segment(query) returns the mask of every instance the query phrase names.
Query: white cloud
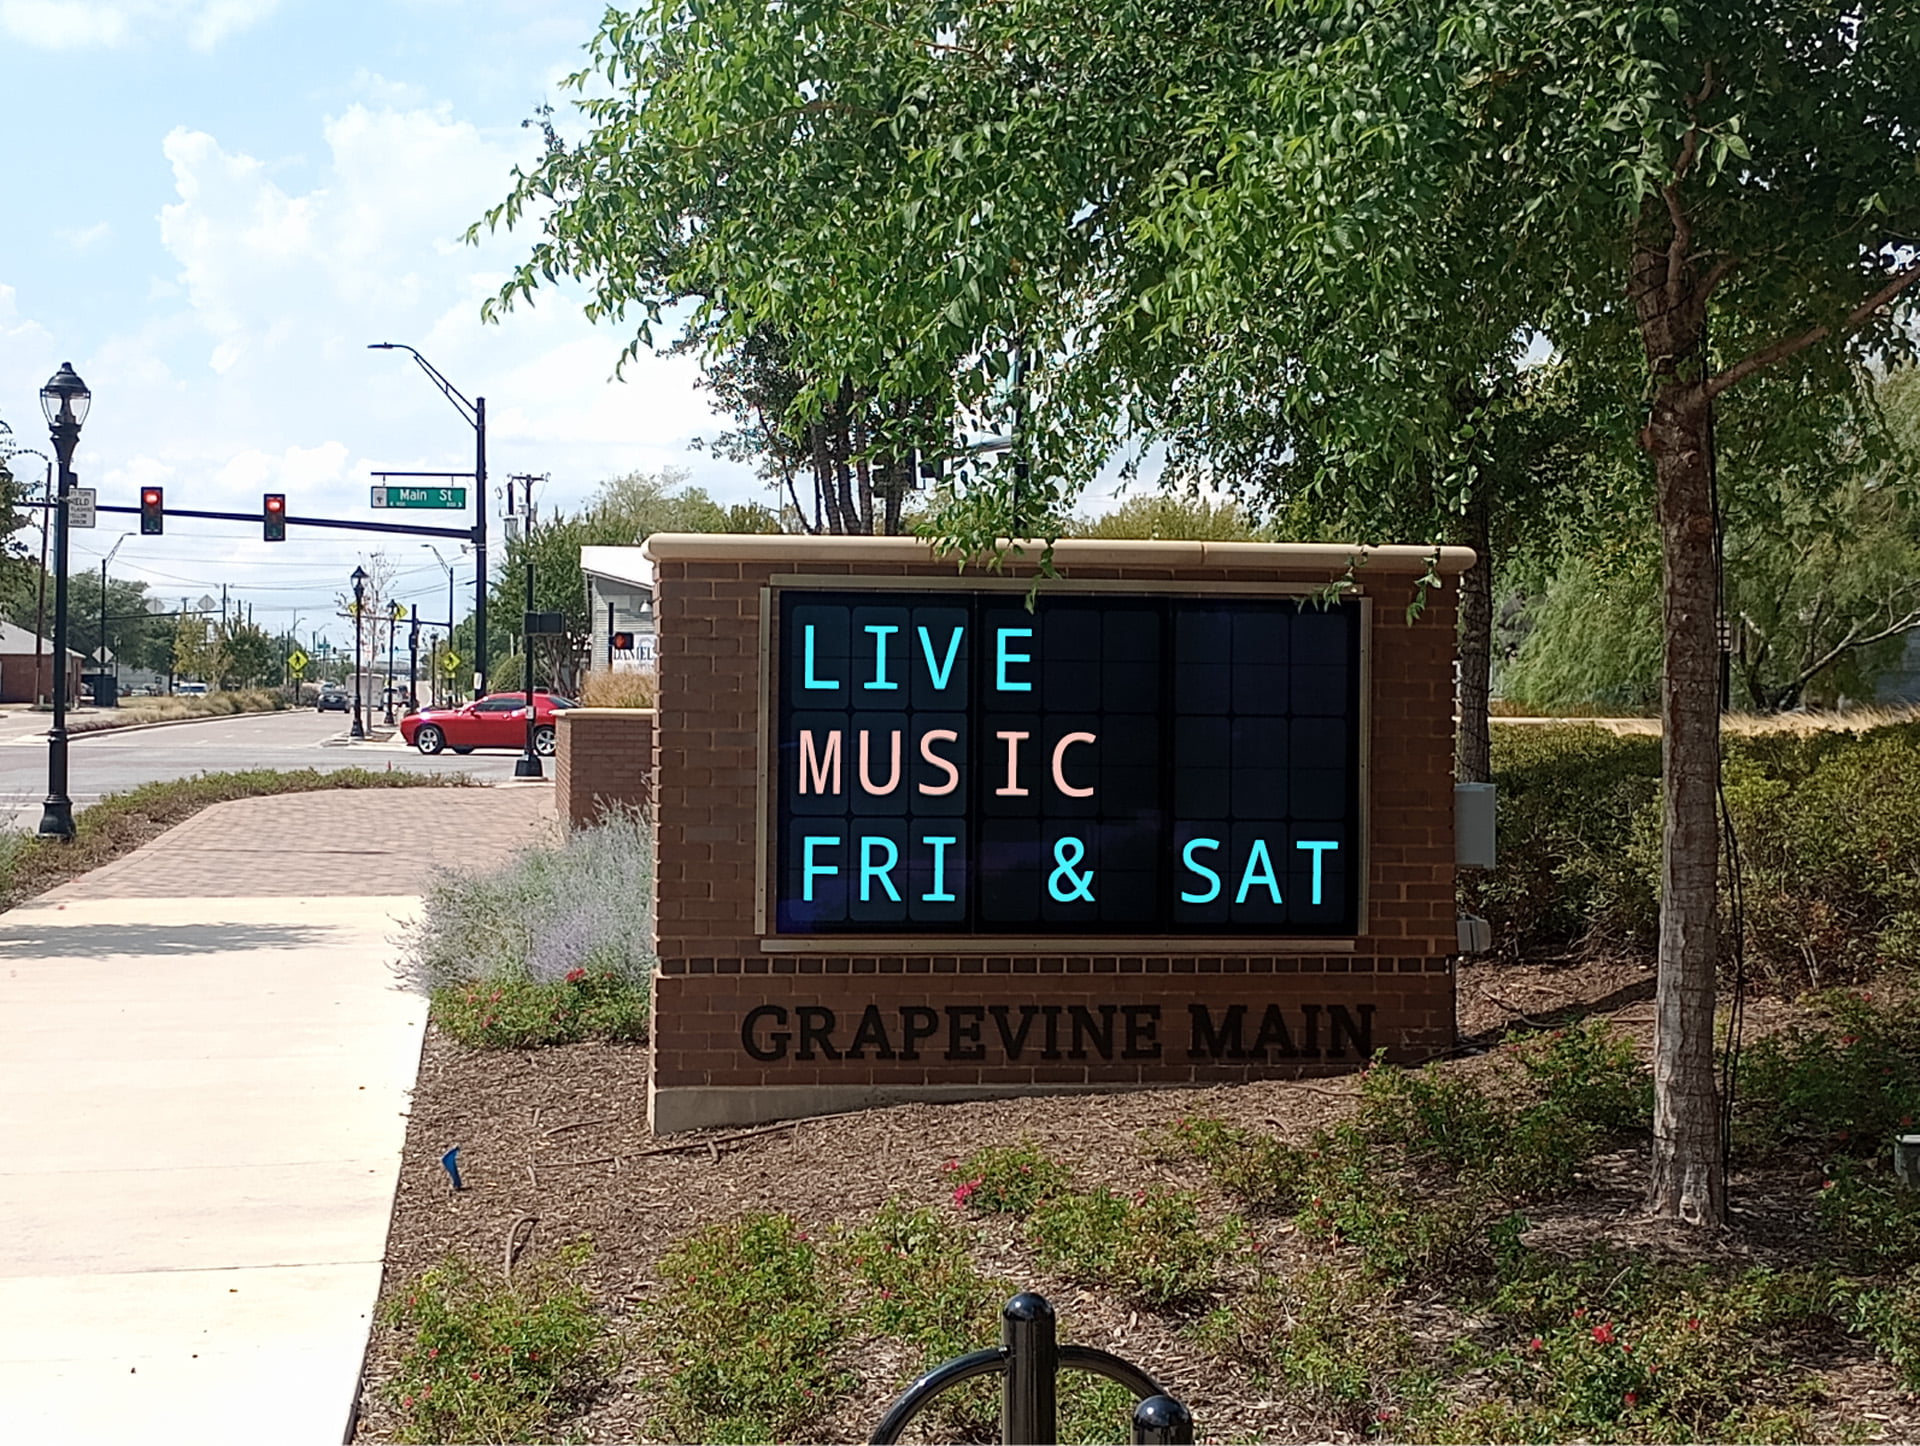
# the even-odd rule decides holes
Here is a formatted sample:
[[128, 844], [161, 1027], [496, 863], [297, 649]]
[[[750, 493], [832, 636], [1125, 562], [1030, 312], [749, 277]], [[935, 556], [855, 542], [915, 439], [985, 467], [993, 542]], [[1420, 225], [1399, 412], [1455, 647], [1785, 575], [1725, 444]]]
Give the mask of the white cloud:
[[227, 36], [256, 25], [277, 10], [279, 0], [0, 0], [0, 29], [16, 40], [42, 49], [61, 50], [120, 46], [139, 36], [156, 33], [183, 35], [193, 48], [209, 51]]
[[104, 220], [82, 228], [61, 229], [56, 232], [57, 238], [74, 250], [87, 251], [104, 244], [112, 235], [112, 226]]

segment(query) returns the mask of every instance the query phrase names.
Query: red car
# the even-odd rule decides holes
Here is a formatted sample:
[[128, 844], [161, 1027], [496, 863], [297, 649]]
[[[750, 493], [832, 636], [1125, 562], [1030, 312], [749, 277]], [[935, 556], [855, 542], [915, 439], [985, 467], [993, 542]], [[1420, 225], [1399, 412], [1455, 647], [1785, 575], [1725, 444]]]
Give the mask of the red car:
[[[478, 748], [504, 748], [523, 751], [526, 741], [525, 693], [497, 693], [458, 707], [429, 708], [405, 716], [398, 725], [404, 741], [426, 755], [436, 754], [447, 748], [464, 755]], [[574, 700], [536, 690], [534, 744], [537, 755], [551, 756], [556, 748], [553, 714], [580, 706]]]

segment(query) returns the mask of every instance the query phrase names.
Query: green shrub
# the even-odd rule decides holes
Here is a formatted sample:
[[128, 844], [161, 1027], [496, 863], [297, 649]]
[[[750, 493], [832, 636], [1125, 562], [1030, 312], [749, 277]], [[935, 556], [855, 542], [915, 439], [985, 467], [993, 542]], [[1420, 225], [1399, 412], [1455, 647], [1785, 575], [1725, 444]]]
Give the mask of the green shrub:
[[[839, 1234], [836, 1253], [855, 1284], [852, 1296], [861, 1323], [872, 1333], [906, 1341], [915, 1348], [917, 1373], [966, 1352], [997, 1344], [1001, 1308], [1017, 1287], [981, 1274], [970, 1257], [970, 1234], [949, 1216], [889, 1199], [872, 1218]], [[993, 1380], [982, 1380], [946, 1392], [930, 1410], [950, 1440], [988, 1438], [998, 1417], [998, 1386]]]
[[1228, 1360], [1250, 1366], [1262, 1381], [1277, 1384], [1318, 1419], [1355, 1433], [1367, 1432], [1423, 1387], [1419, 1378], [1409, 1379], [1415, 1356], [1412, 1336], [1375, 1280], [1352, 1270], [1323, 1265], [1291, 1275], [1262, 1274], [1252, 1287], [1205, 1317], [1194, 1332], [1204, 1348]]
[[1461, 874], [1462, 907], [1489, 919], [1497, 960], [1555, 959], [1590, 948], [1650, 952], [1657, 934], [1659, 739], [1617, 736], [1594, 726], [1526, 726], [1494, 727], [1494, 776], [1499, 798], [1499, 864], [1494, 870]]
[[1071, 1178], [1066, 1168], [1043, 1153], [1030, 1139], [1015, 1146], [986, 1146], [962, 1161], [949, 1162], [943, 1169], [954, 1180], [953, 1197], [956, 1206], [974, 1213], [1028, 1215], [1046, 1200], [1069, 1189]]
[[1512, 1054], [1543, 1094], [1545, 1104], [1562, 1115], [1610, 1134], [1651, 1129], [1653, 1090], [1650, 1070], [1642, 1063], [1631, 1042], [1604, 1021], [1593, 1020], [1522, 1040]]
[[788, 1216], [759, 1213], [697, 1232], [664, 1256], [657, 1270], [666, 1288], [647, 1313], [655, 1350], [664, 1363], [665, 1423], [678, 1440], [757, 1442], [785, 1439], [815, 1418], [851, 1382], [829, 1363], [844, 1326], [818, 1249]]
[[1202, 1228], [1192, 1194], [1155, 1188], [1127, 1197], [1106, 1189], [1062, 1194], [1041, 1203], [1029, 1218], [1029, 1234], [1042, 1265], [1078, 1282], [1113, 1291], [1130, 1301], [1155, 1310], [1179, 1305], [1212, 1293], [1220, 1284], [1222, 1267], [1236, 1245], [1239, 1229], [1233, 1220], [1213, 1229]]
[[1859, 1291], [1850, 1303], [1847, 1325], [1867, 1339], [1892, 1368], [1906, 1391], [1920, 1391], [1920, 1270], [1909, 1270], [1891, 1282]]
[[1911, 1130], [1920, 1115], [1920, 1004], [1876, 1001], [1870, 992], [1832, 991], [1808, 1000], [1808, 1012], [1778, 1032], [1755, 1039], [1744, 1049], [1737, 1090], [1737, 1139], [1744, 1150], [1764, 1156], [1811, 1146], [1823, 1156], [1877, 1154], [1888, 1149], [1893, 1134]]
[[1303, 1152], [1283, 1141], [1209, 1117], [1184, 1117], [1169, 1129], [1143, 1131], [1143, 1142], [1156, 1158], [1169, 1160], [1190, 1159], [1202, 1165], [1217, 1186], [1253, 1212], [1289, 1213], [1298, 1209], [1303, 1198], [1306, 1164]]
[[[1755, 976], [1775, 988], [1795, 990], [1861, 980], [1877, 967], [1920, 967], [1920, 724], [1895, 724], [1863, 731], [1729, 736], [1725, 741], [1727, 791], [1744, 863], [1746, 959]], [[1490, 920], [1497, 960], [1551, 960], [1608, 949], [1651, 954], [1656, 935], [1659, 870], [1659, 739], [1617, 736], [1592, 726], [1508, 726], [1494, 728], [1494, 780], [1500, 791], [1500, 864], [1493, 870], [1462, 875], [1462, 906]]]
[[1373, 1150], [1397, 1146], [1413, 1164], [1446, 1172], [1500, 1196], [1539, 1198], [1561, 1193], [1571, 1182], [1578, 1164], [1598, 1143], [1598, 1131], [1573, 1115], [1554, 1097], [1514, 1112], [1492, 1102], [1478, 1084], [1458, 1074], [1429, 1067], [1411, 1071], [1376, 1063], [1361, 1078], [1361, 1106], [1351, 1125]]
[[507, 975], [477, 984], [450, 985], [435, 991], [431, 1001], [436, 1022], [459, 1042], [473, 1048], [526, 1048], [571, 1043], [591, 1038], [619, 1041], [643, 1041], [649, 1025], [647, 988], [610, 972], [590, 974], [583, 969], [555, 983], [539, 983], [523, 975]]
[[396, 1437], [403, 1442], [471, 1442], [535, 1440], [546, 1436], [548, 1424], [604, 1380], [608, 1366], [607, 1329], [578, 1278], [591, 1250], [579, 1243], [550, 1261], [523, 1263], [513, 1283], [493, 1281], [461, 1257], [451, 1256], [387, 1302], [382, 1315], [407, 1336], [391, 1393], [403, 1416]]
[[1822, 1184], [1817, 1197], [1816, 1217], [1834, 1255], [1856, 1270], [1873, 1273], [1920, 1264], [1920, 1192], [1857, 1168], [1850, 1161], [1837, 1165], [1833, 1177]]
[[1746, 882], [1748, 965], [1761, 979], [1783, 988], [1818, 987], [1861, 980], [1881, 966], [1920, 966], [1920, 725], [1902, 723], [1858, 734], [1840, 733], [1733, 750], [1728, 767], [1728, 797], [1738, 823]]

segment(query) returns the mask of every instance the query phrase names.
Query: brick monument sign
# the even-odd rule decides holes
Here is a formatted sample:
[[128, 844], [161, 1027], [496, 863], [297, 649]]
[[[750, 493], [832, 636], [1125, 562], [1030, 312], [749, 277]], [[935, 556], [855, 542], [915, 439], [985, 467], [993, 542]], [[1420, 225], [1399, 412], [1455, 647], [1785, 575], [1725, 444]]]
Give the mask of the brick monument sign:
[[[1454, 1042], [1453, 577], [1473, 561], [1466, 550], [1181, 542], [1062, 542], [1030, 608], [1031, 568], [961, 573], [913, 539], [655, 535], [644, 546], [654, 567], [659, 701], [650, 721], [657, 874], [650, 1120], [659, 1132], [813, 1114], [888, 1102], [1243, 1080], [1351, 1070], [1379, 1049], [1411, 1061]], [[1443, 579], [1411, 624], [1406, 605], [1431, 565]]]

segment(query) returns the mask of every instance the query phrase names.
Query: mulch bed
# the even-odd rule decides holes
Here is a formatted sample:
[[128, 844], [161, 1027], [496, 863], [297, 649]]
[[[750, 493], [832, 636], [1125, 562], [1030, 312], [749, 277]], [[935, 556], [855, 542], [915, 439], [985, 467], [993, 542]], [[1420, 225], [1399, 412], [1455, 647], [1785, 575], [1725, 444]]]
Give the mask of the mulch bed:
[[[658, 1440], [644, 1383], [655, 1373], [635, 1325], [652, 1290], [659, 1257], [692, 1230], [754, 1210], [786, 1211], [811, 1232], [863, 1219], [889, 1197], [952, 1209], [944, 1163], [986, 1144], [1030, 1137], [1087, 1183], [1132, 1189], [1155, 1180], [1195, 1183], [1142, 1159], [1138, 1132], [1200, 1114], [1263, 1128], [1296, 1142], [1347, 1109], [1353, 1086], [1340, 1080], [895, 1107], [786, 1125], [762, 1132], [717, 1131], [660, 1142], [645, 1126], [646, 1049], [593, 1043], [533, 1051], [478, 1053], [428, 1031], [388, 1246], [383, 1297], [454, 1250], [497, 1269], [532, 1216], [536, 1255], [587, 1235], [595, 1245], [588, 1283], [629, 1345], [615, 1381], [565, 1427], [568, 1440]], [[981, 1268], [1047, 1295], [1059, 1313], [1062, 1340], [1102, 1346], [1136, 1361], [1189, 1404], [1210, 1440], [1324, 1440], [1333, 1434], [1245, 1375], [1201, 1354], [1176, 1321], [1140, 1313], [1041, 1272], [1014, 1226], [984, 1220]], [[1682, 1259], [1754, 1264], [1807, 1260], [1812, 1181], [1736, 1178], [1734, 1226], [1717, 1237], [1655, 1224], [1639, 1214], [1646, 1153], [1638, 1148], [1593, 1161], [1583, 1190], [1537, 1215], [1535, 1240], [1589, 1242], [1596, 1237]], [[1651, 1040], [1653, 974], [1631, 962], [1563, 969], [1469, 967], [1460, 973], [1462, 1060], [1449, 1068], [1492, 1070], [1482, 1051], [1520, 1022], [1561, 1023], [1572, 1014], [1607, 1013], [1644, 1043]], [[1920, 1439], [1920, 1414], [1883, 1367], [1850, 1348], [1804, 1364], [1824, 1378], [1823, 1422], [1849, 1422], [1866, 1439]], [[849, 1341], [844, 1353], [864, 1384], [829, 1410], [803, 1440], [864, 1440], [913, 1366], [893, 1343]], [[355, 1440], [391, 1441], [400, 1421], [385, 1389], [398, 1373], [399, 1333], [378, 1323], [372, 1333]], [[1290, 1221], [1249, 1219], [1250, 1231], [1270, 1259], [1297, 1249]], [[454, 1193], [439, 1161], [456, 1144], [466, 1189]], [[1434, 1312], [1434, 1330], [1449, 1329], [1450, 1313]]]

